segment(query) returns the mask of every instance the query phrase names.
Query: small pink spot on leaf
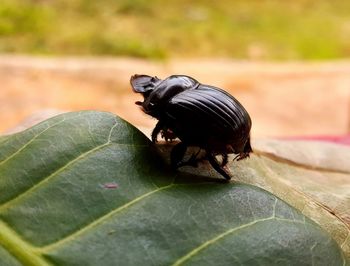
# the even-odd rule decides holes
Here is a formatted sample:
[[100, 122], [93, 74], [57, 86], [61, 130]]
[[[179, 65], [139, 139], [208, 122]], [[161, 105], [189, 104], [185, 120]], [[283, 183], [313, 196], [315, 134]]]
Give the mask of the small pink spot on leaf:
[[118, 184], [114, 183], [106, 183], [102, 185], [100, 183], [100, 187], [107, 189], [114, 189], [118, 188]]

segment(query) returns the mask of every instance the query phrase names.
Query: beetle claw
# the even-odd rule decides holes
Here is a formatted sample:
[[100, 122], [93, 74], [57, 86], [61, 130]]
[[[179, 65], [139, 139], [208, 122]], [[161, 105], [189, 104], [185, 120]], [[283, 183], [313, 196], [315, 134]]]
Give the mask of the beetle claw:
[[244, 153], [240, 153], [234, 157], [233, 162], [234, 160], [238, 161], [242, 160], [248, 157], [248, 158], [250, 157], [249, 153], [248, 153], [242, 152]]

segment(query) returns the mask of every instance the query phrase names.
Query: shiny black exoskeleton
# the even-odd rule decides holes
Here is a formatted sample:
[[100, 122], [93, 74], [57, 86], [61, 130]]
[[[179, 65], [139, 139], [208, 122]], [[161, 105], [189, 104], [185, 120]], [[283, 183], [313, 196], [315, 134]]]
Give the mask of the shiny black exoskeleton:
[[[136, 102], [136, 104], [141, 106], [143, 111], [159, 120], [152, 133], [152, 141], [156, 143], [159, 132], [165, 140], [178, 138], [182, 141], [176, 145], [171, 152], [171, 163], [173, 168], [177, 168], [184, 165], [189, 165], [196, 166], [197, 160], [197, 154], [192, 156], [188, 161], [182, 162], [188, 146], [195, 146], [205, 150], [206, 154], [204, 159], [208, 160], [215, 170], [221, 174], [228, 180], [231, 178], [225, 167], [228, 161], [228, 154], [233, 153], [238, 154], [234, 159], [240, 160], [246, 158], [252, 150], [250, 143], [250, 138], [251, 120], [249, 115], [242, 105], [232, 96], [224, 90], [211, 86], [201, 84], [191, 77], [182, 75], [174, 75], [162, 80], [156, 77], [152, 77], [147, 75], [133, 75], [130, 81], [134, 92], [141, 93], [144, 98], [143, 102]], [[223, 159], [221, 163], [217, 162], [216, 155], [221, 155]]]

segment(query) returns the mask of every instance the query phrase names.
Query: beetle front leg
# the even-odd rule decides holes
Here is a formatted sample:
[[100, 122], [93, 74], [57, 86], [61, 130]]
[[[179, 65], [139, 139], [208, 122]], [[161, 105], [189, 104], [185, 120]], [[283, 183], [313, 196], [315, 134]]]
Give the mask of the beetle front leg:
[[207, 155], [208, 160], [209, 162], [215, 170], [223, 176], [226, 180], [230, 180], [231, 178], [231, 177], [227, 171], [223, 168], [217, 160], [214, 154], [208, 152]]
[[174, 132], [169, 129], [162, 129], [161, 132], [161, 136], [164, 140], [165, 139], [166, 142], [172, 142], [175, 138], [176, 140], [176, 134], [175, 136]]
[[163, 122], [159, 120], [156, 125], [152, 132], [151, 137], [153, 143], [156, 143], [157, 141], [157, 137], [160, 132], [164, 127], [164, 123]]

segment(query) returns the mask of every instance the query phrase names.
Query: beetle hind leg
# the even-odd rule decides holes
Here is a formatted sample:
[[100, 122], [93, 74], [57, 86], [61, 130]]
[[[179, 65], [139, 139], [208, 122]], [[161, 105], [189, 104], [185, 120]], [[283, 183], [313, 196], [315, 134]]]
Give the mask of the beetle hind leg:
[[171, 162], [171, 166], [173, 169], [177, 169], [178, 167], [182, 166], [182, 159], [183, 159], [187, 149], [187, 145], [182, 142], [179, 142], [181, 143], [176, 144], [173, 148], [170, 155]]
[[201, 149], [198, 150], [198, 152], [192, 154], [190, 158], [186, 161], [183, 161], [186, 151], [188, 146], [181, 142], [174, 146], [174, 147], [172, 151], [171, 152], [171, 164], [173, 169], [176, 169], [183, 166], [187, 166], [198, 167], [198, 162], [202, 161], [204, 159], [202, 158], [197, 158], [200, 153]]
[[201, 150], [200, 148], [197, 152], [192, 154], [190, 158], [186, 161], [184, 161], [180, 163], [179, 167], [189, 165], [187, 166], [198, 167], [198, 162], [202, 161], [204, 159], [202, 158], [198, 158], [199, 153], [200, 155]]
[[225, 152], [225, 154], [222, 154], [222, 158], [221, 167], [224, 167], [228, 162], [228, 156]]
[[[228, 171], [224, 169], [222, 163], [220, 166], [220, 164], [216, 158], [215, 155], [209, 152], [208, 151], [207, 156], [209, 162], [215, 170], [223, 176], [227, 181], [231, 179], [231, 177], [228, 172]], [[225, 159], [225, 155], [223, 158], [223, 162]]]

